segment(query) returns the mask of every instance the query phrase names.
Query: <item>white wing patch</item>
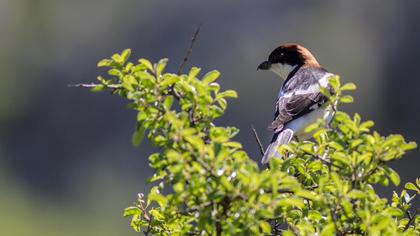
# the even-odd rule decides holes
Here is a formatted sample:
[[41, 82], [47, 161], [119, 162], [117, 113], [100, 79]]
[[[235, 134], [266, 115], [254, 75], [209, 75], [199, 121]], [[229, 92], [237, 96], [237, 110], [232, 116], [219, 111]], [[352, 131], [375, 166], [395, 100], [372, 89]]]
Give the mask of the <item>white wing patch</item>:
[[319, 81], [318, 81], [321, 86], [325, 88], [328, 87], [329, 83], [329, 77], [334, 76], [334, 74], [330, 73], [325, 74]]
[[330, 73], [326, 73], [322, 78], [318, 80], [318, 83], [312, 85], [305, 89], [302, 89], [291, 92], [285, 94], [281, 93], [281, 91], [279, 92], [279, 96], [282, 95], [285, 97], [290, 97], [296, 95], [301, 95], [313, 93], [317, 93], [320, 91], [319, 86], [320, 85], [325, 88], [328, 87], [329, 82], [328, 79], [331, 75], [332, 76], [334, 75]]

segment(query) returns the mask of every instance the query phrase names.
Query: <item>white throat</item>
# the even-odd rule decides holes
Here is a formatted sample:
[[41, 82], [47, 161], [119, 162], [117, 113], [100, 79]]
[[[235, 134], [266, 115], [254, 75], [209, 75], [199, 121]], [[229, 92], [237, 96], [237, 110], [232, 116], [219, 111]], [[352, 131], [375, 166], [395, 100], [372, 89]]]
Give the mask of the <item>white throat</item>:
[[281, 79], [286, 80], [288, 76], [297, 66], [298, 65], [293, 65], [278, 63], [274, 63], [276, 64], [272, 64], [270, 70], [279, 76]]

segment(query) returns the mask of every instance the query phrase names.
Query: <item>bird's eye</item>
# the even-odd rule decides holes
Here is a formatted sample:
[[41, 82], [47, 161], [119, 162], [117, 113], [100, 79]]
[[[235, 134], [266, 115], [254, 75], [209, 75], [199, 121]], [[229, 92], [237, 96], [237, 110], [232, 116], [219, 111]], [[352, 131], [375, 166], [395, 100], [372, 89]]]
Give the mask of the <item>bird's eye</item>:
[[281, 53], [277, 55], [276, 60], [278, 62], [282, 61], [284, 57], [284, 53]]

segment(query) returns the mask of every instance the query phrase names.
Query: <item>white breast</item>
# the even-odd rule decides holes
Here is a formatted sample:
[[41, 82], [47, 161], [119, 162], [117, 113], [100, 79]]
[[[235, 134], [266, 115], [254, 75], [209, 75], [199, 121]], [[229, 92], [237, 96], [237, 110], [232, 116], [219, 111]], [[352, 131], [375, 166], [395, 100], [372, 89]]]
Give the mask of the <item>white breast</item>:
[[288, 128], [293, 130], [294, 131], [294, 135], [299, 139], [303, 139], [304, 140], [309, 138], [313, 135], [311, 134], [305, 133], [305, 128], [317, 121], [317, 120], [321, 118], [326, 122], [324, 123], [329, 123], [331, 120], [333, 116], [333, 110], [329, 107], [325, 108], [319, 108], [287, 123], [285, 126], [285, 130], [286, 129]]

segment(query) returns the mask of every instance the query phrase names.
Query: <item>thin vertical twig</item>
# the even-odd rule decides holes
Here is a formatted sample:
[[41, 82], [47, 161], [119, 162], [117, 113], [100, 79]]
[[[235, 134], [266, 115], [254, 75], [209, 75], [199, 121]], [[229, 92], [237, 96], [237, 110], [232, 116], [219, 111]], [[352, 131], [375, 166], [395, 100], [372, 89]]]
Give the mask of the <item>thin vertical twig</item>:
[[190, 45], [182, 62], [180, 66], [177, 74], [180, 75], [182, 72], [183, 68], [188, 60], [193, 49], [194, 45], [195, 42], [199, 33], [201, 28], [201, 24], [200, 24], [195, 31], [191, 39], [190, 44]]
[[255, 138], [259, 147], [260, 152], [263, 157], [265, 152], [263, 146], [260, 140], [257, 132], [253, 125], [251, 125], [252, 130]]

